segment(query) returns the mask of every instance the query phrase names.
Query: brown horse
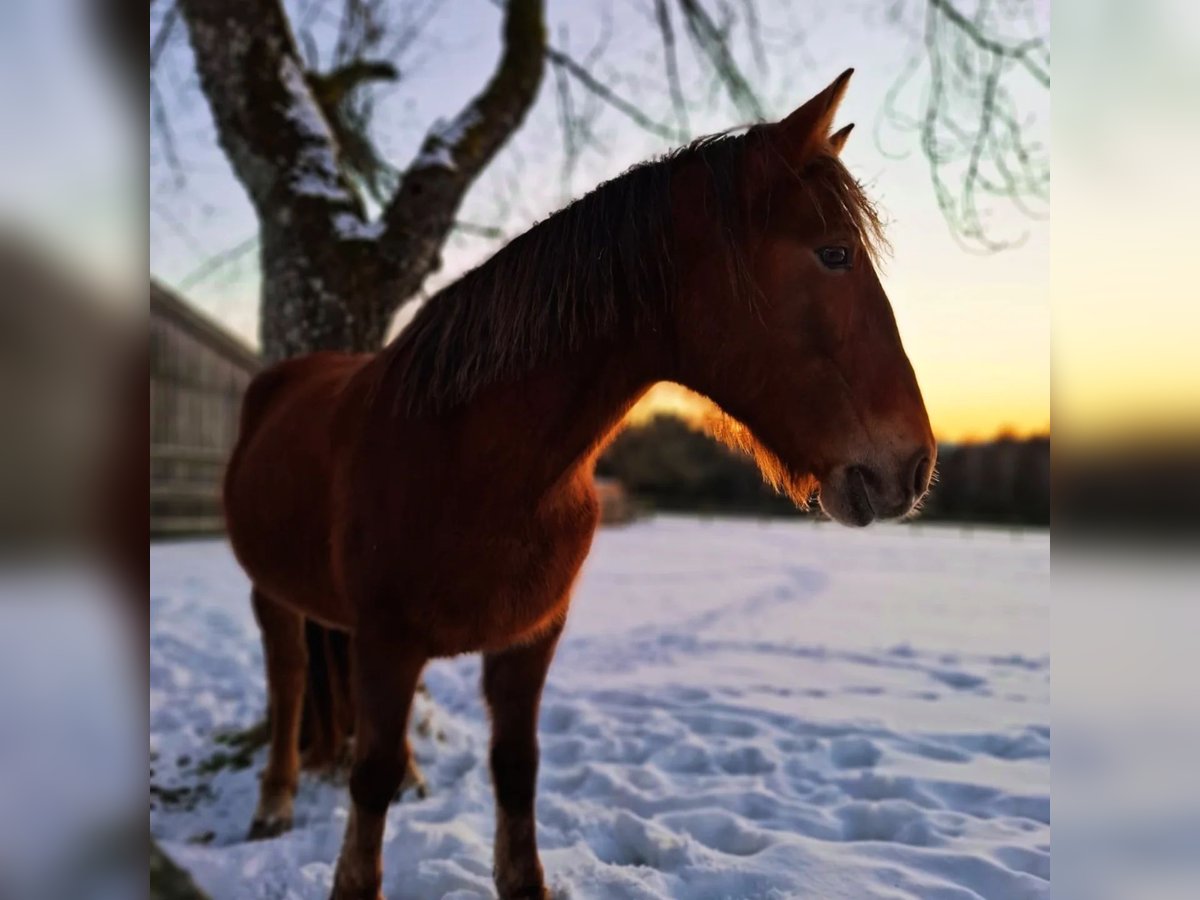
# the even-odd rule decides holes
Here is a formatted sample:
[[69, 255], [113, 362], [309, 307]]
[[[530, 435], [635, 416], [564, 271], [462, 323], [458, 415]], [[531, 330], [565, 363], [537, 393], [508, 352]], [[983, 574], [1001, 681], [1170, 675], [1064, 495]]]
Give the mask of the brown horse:
[[936, 452], [920, 392], [872, 261], [882, 237], [874, 209], [837, 157], [849, 129], [830, 135], [831, 120], [849, 79], [849, 71], [782, 121], [697, 143], [626, 173], [534, 227], [432, 300], [392, 344], [376, 355], [316, 354], [282, 363], [258, 377], [247, 393], [240, 439], [225, 483], [229, 535], [251, 580], [266, 649], [273, 740], [256, 819], [267, 830], [288, 827], [298, 768], [296, 742], [304, 678], [303, 617], [350, 632], [357, 721], [350, 789], [353, 805], [332, 888], [337, 900], [379, 896], [384, 817], [409, 763], [406, 730], [413, 691], [427, 659], [477, 651], [484, 653], [483, 691], [492, 719], [490, 762], [496, 797], [495, 880], [501, 898], [548, 897], [535, 842], [536, 727], [540, 694], [567, 612], [570, 592], [598, 524], [593, 461], [635, 401], [656, 381], [675, 381], [705, 395], [738, 423], [727, 434], [755, 453], [765, 474], [801, 504], [819, 487], [820, 504], [833, 519], [853, 526], [907, 514], [927, 488]]

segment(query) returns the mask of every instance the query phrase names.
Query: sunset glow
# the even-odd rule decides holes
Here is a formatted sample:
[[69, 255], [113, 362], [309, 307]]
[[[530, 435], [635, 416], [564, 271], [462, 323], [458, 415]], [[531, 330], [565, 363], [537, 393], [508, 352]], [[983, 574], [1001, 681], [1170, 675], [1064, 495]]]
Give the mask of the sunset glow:
[[[935, 434], [940, 441], [966, 441], [990, 439], [1002, 433], [1021, 437], [1050, 432], [1048, 398], [1035, 394], [1028, 398], [1000, 393], [995, 396], [962, 400], [953, 389], [941, 391], [925, 389], [927, 404]], [[629, 413], [627, 420], [630, 424], [641, 424], [658, 415], [674, 415], [696, 425], [706, 416], [710, 401], [676, 384], [664, 382], [655, 385]]]

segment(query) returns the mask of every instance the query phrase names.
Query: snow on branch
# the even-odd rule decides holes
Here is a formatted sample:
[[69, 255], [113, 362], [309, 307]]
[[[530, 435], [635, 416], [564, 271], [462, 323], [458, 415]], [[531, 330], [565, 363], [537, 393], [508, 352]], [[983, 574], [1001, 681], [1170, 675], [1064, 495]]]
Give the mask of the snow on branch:
[[507, 140], [519, 128], [536, 97], [541, 83], [546, 55], [544, 0], [508, 0], [504, 7], [501, 59], [484, 89], [452, 119], [435, 122], [422, 143], [420, 153], [403, 174], [398, 189], [384, 213], [386, 227], [380, 243], [399, 271], [395, 293], [398, 303], [417, 292], [424, 279], [438, 264], [440, 248], [452, 226], [467, 190]]
[[335, 154], [336, 143], [331, 131], [310, 93], [303, 74], [296, 60], [290, 56], [283, 56], [280, 61], [279, 73], [287, 98], [282, 110], [284, 116], [293, 125], [300, 140], [295, 157], [288, 166], [289, 186], [292, 191], [305, 197], [322, 197], [334, 201], [353, 202], [354, 197], [342, 179]]
[[448, 122], [443, 119], [435, 120], [422, 146], [420, 153], [411, 165], [412, 170], [430, 167], [441, 167], [452, 170], [457, 168], [453, 155], [454, 148], [463, 143], [469, 130], [482, 122], [482, 117], [473, 104], [467, 106], [456, 118]]
[[298, 203], [304, 207], [296, 222], [327, 222], [332, 230], [335, 217], [362, 219], [361, 203], [339, 166], [339, 145], [314, 96], [280, 0], [179, 0], [179, 7], [186, 22], [202, 89], [212, 111], [219, 139], [236, 174], [264, 220], [281, 221]]

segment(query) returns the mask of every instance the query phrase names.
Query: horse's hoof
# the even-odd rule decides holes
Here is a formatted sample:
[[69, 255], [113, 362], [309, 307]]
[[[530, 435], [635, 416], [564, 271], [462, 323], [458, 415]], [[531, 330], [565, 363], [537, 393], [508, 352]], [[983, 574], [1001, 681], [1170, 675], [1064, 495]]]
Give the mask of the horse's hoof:
[[412, 795], [421, 800], [427, 799], [429, 795], [429, 789], [427, 783], [423, 780], [410, 784], [402, 785], [398, 791], [396, 797], [397, 801], [401, 800], [404, 794], [411, 792]]
[[501, 892], [500, 895], [501, 900], [552, 900], [550, 892], [546, 889], [544, 885], [538, 884], [525, 886], [508, 892]]
[[292, 822], [291, 817], [256, 817], [252, 822], [247, 837], [248, 841], [262, 840], [277, 837], [291, 830]]
[[336, 884], [330, 895], [330, 900], [385, 900], [381, 890], [369, 891], [353, 891], [339, 890]]
[[421, 770], [414, 761], [410, 761], [407, 771], [392, 801], [399, 802], [405, 793], [411, 791], [417, 799], [426, 799], [429, 795], [428, 785]]
[[354, 884], [351, 879], [342, 878], [335, 872], [334, 883], [330, 896], [330, 900], [385, 900], [380, 886], [368, 886], [360, 884]]
[[422, 782], [414, 785], [403, 785], [397, 789], [391, 800], [391, 804], [398, 804], [404, 801], [406, 795], [411, 795], [411, 798], [422, 800], [426, 799], [430, 795], [426, 783]]

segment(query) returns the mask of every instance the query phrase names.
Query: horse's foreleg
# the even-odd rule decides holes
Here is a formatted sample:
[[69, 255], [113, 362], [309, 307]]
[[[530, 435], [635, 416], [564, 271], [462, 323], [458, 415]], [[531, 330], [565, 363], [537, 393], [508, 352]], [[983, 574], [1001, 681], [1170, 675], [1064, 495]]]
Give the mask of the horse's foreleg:
[[335, 874], [332, 900], [376, 900], [380, 895], [382, 874], [381, 847], [387, 811], [408, 769], [407, 724], [413, 696], [425, 659], [402, 646], [381, 642], [365, 628], [354, 637], [352, 663], [357, 715], [354, 758], [350, 781], [352, 808]]
[[483, 689], [492, 717], [490, 761], [495, 793], [497, 822], [494, 852], [494, 877], [499, 896], [504, 900], [547, 898], [542, 867], [538, 858], [534, 809], [536, 777], [538, 766], [537, 720], [540, 697], [561, 629], [560, 625], [533, 643], [486, 655], [484, 660]]
[[290, 829], [293, 815], [293, 802], [299, 775], [299, 738], [307, 659], [303, 619], [301, 615], [276, 603], [254, 589], [251, 601], [262, 633], [269, 699], [270, 745], [268, 762], [261, 779], [260, 798], [248, 835], [251, 840], [278, 835]]

